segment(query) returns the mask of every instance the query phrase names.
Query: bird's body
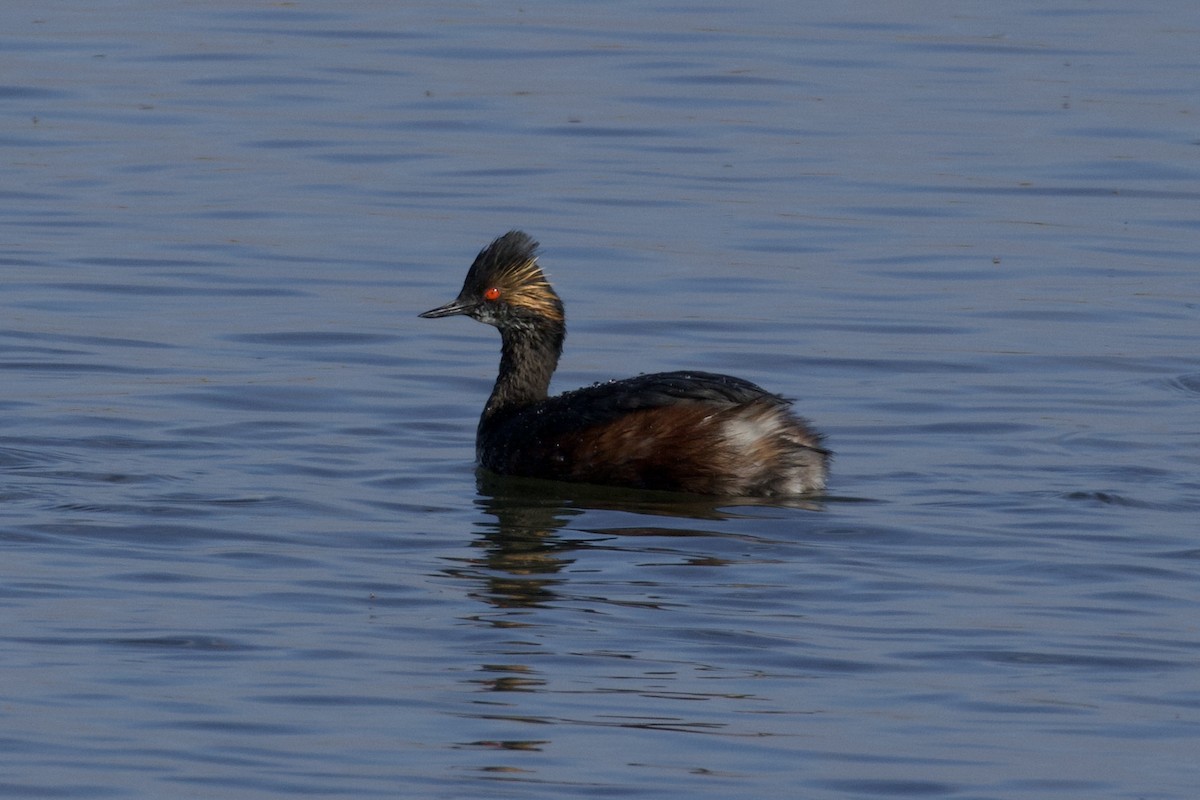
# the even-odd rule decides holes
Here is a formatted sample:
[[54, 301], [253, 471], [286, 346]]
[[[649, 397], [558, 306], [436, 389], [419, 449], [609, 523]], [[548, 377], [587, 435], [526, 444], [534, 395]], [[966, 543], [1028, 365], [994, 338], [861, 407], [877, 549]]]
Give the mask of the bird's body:
[[649, 374], [598, 384], [549, 398], [547, 389], [566, 337], [561, 303], [536, 263], [536, 242], [517, 230], [495, 240], [476, 257], [457, 300], [420, 315], [434, 317], [464, 314], [499, 328], [503, 340], [498, 378], [478, 424], [476, 446], [479, 464], [500, 474], [715, 495], [744, 496], [784, 496], [817, 493], [825, 488], [829, 452], [820, 445], [822, 437], [789, 411], [790, 402], [740, 378], [704, 372], [673, 372]]

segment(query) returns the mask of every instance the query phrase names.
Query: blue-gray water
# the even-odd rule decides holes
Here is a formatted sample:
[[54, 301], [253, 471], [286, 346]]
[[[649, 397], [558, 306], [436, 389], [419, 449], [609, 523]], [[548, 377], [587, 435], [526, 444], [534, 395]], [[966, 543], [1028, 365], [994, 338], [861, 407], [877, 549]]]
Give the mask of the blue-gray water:
[[[1200, 781], [1200, 9], [1195, 2], [729, 3], [139, 3], [6, 3], [0, 13], [0, 598], [0, 797], [90, 798], [564, 798], [1194, 798]], [[649, 370], [691, 368], [733, 372], [795, 398], [837, 451], [830, 497], [813, 507], [700, 503], [577, 487], [479, 480], [472, 466], [474, 424], [496, 369], [496, 332], [466, 320], [417, 320], [416, 313], [452, 298], [475, 251], [513, 226], [543, 241], [543, 263], [566, 301], [571, 331], [557, 389]]]

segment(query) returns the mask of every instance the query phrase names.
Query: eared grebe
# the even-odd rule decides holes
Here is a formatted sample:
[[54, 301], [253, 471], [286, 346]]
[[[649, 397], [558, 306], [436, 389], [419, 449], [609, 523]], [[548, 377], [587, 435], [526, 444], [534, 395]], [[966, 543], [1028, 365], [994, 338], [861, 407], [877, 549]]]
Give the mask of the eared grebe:
[[560, 356], [565, 335], [563, 305], [536, 263], [537, 242], [521, 231], [511, 231], [481, 250], [468, 272], [462, 290], [454, 301], [419, 315], [427, 319], [463, 314], [496, 327], [502, 336], [500, 371], [477, 428], [476, 450], [479, 464], [499, 474], [727, 496], [782, 496], [819, 492], [825, 488], [829, 452], [821, 446], [822, 437], [789, 411], [790, 402], [742, 379], [713, 373], [684, 371], [639, 375], [548, 397], [549, 383]]

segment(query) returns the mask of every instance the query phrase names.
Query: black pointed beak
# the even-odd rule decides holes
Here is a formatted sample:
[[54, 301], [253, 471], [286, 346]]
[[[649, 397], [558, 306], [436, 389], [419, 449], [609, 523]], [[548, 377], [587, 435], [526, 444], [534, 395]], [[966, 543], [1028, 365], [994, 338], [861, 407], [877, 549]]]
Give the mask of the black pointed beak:
[[422, 318], [438, 318], [457, 315], [465, 315], [470, 314], [474, 307], [472, 303], [464, 301], [460, 298], [456, 298], [455, 300], [443, 305], [417, 315]]

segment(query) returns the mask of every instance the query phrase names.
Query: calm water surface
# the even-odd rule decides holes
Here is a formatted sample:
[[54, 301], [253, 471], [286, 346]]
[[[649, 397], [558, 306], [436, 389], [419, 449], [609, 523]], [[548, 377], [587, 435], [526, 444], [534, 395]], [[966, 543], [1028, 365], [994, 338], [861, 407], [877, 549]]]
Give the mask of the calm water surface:
[[[0, 797], [829, 798], [1193, 798], [1200, 783], [1200, 221], [1200, 12], [1194, 2], [923, 3], [583, 4], [497, 4], [6, 3], [0, 14], [0, 378], [0, 604]], [[496, 333], [466, 320], [418, 321], [416, 313], [452, 298], [475, 251], [514, 226], [544, 242], [544, 264], [566, 300], [572, 330], [556, 387], [673, 367], [732, 371], [796, 398], [838, 451], [830, 497], [811, 504], [753, 505], [488, 478], [473, 471], [473, 428], [497, 365]]]

